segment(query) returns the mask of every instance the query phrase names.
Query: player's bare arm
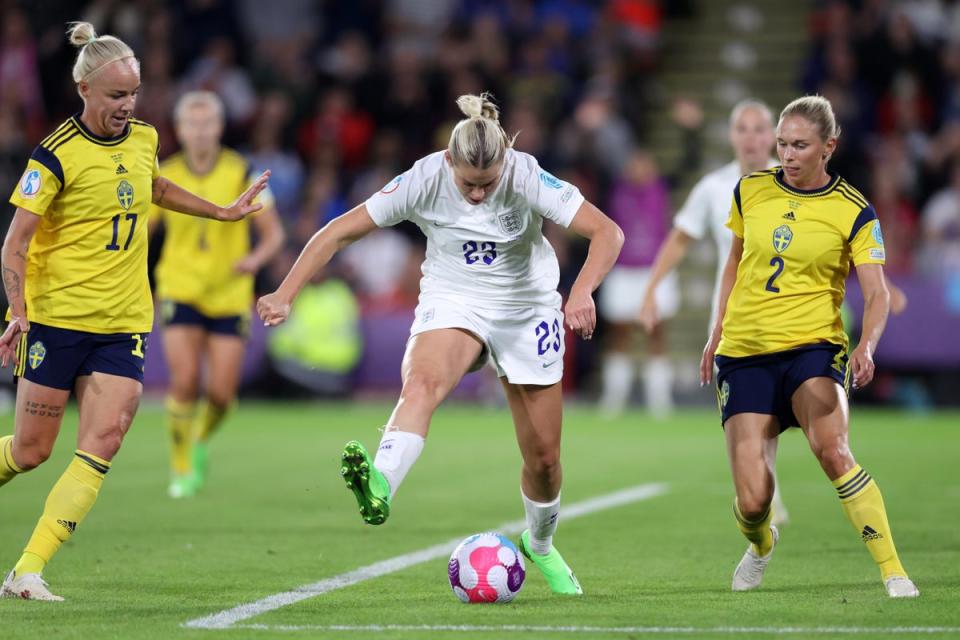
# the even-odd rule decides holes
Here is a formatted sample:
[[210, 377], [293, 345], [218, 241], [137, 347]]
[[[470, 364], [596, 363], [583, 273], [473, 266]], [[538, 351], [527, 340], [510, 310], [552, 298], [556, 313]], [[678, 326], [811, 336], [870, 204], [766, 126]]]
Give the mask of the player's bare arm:
[[5, 239], [0, 256], [2, 263], [3, 284], [9, 305], [11, 316], [11, 321], [0, 338], [0, 366], [6, 367], [10, 362], [17, 363], [15, 352], [19, 336], [30, 328], [26, 315], [24, 285], [28, 247], [40, 220], [38, 215], [18, 207]]
[[619, 226], [592, 204], [584, 200], [570, 224], [570, 229], [579, 235], [590, 240], [588, 255], [578, 276], [572, 287], [564, 312], [567, 325], [583, 339], [590, 339], [596, 326], [596, 311], [592, 294], [615, 263], [624, 241], [623, 233]]
[[253, 225], [259, 239], [255, 247], [244, 258], [234, 265], [235, 272], [243, 273], [255, 273], [276, 255], [282, 247], [285, 240], [285, 233], [278, 214], [273, 206], [253, 218]]
[[717, 315], [711, 334], [704, 349], [700, 365], [700, 378], [701, 386], [711, 382], [713, 371], [713, 360], [722, 335], [723, 320], [729, 298], [737, 279], [737, 270], [743, 254], [743, 239], [734, 235], [728, 259], [725, 266], [720, 285]]
[[646, 332], [651, 333], [660, 320], [655, 297], [655, 292], [658, 286], [665, 276], [673, 270], [686, 254], [693, 238], [682, 230], [674, 227], [658, 251], [646, 289], [643, 295], [643, 302], [637, 319]]
[[377, 228], [364, 203], [333, 220], [313, 235], [306, 245], [292, 268], [276, 291], [260, 298], [257, 303], [257, 311], [266, 326], [278, 325], [286, 319], [290, 311], [290, 306], [298, 293], [320, 269], [326, 265], [338, 251], [365, 236]]
[[890, 308], [890, 294], [885, 281], [882, 265], [876, 264], [862, 264], [856, 268], [864, 299], [864, 308], [862, 324], [862, 336], [860, 342], [850, 355], [850, 364], [852, 368], [854, 388], [861, 388], [870, 383], [874, 374], [873, 354], [884, 329]]
[[162, 176], [154, 179], [152, 186], [152, 202], [161, 207], [189, 215], [224, 221], [236, 221], [262, 209], [262, 204], [255, 202], [256, 197], [266, 188], [270, 175], [270, 170], [263, 172], [244, 193], [228, 206], [222, 207], [201, 198], [180, 187]]

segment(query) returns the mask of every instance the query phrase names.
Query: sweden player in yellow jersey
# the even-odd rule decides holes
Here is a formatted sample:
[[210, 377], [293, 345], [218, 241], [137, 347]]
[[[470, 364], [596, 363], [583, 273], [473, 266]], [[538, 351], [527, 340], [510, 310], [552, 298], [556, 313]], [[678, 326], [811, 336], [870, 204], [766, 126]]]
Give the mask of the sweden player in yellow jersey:
[[0, 338], [0, 363], [15, 362], [18, 381], [14, 436], [0, 437], [0, 485], [46, 461], [52, 451], [71, 389], [78, 399], [79, 419], [76, 456], [48, 495], [41, 517], [19, 561], [0, 586], [0, 596], [39, 600], [58, 600], [40, 574], [64, 541], [70, 538], [94, 504], [104, 478], [136, 412], [142, 390], [143, 363], [153, 312], [146, 271], [147, 235], [144, 217], [151, 202], [191, 215], [237, 221], [261, 207], [252, 201], [266, 185], [267, 173], [229, 207], [220, 208], [161, 177], [157, 165], [157, 133], [151, 126], [131, 118], [140, 84], [139, 63], [128, 45], [111, 36], [97, 36], [89, 23], [73, 23], [69, 32], [71, 43], [81, 48], [72, 74], [84, 104], [83, 111], [60, 126], [36, 148], [10, 200], [17, 208], [2, 248], [3, 283], [10, 305], [8, 326]]
[[[254, 293], [254, 274], [281, 249], [285, 235], [268, 189], [259, 198], [265, 209], [250, 219], [259, 241], [251, 248], [249, 221], [227, 223], [170, 214], [158, 206], [151, 212], [150, 227], [162, 222], [166, 237], [155, 274], [164, 327], [161, 335], [171, 380], [167, 400], [168, 425], [171, 438], [171, 482], [168, 495], [175, 498], [193, 495], [206, 479], [207, 443], [235, 399], [240, 377]], [[160, 165], [161, 174], [195, 193], [216, 201], [233, 199], [253, 181], [248, 164], [240, 154], [219, 145], [224, 126], [223, 105], [215, 93], [198, 91], [185, 94], [175, 107], [175, 124], [182, 151]], [[201, 360], [206, 358], [207, 366], [203, 403], [199, 406]]]
[[[856, 189], [826, 167], [840, 134], [829, 101], [817, 95], [794, 100], [782, 111], [777, 129], [777, 147], [781, 167], [744, 176], [735, 189], [728, 225], [735, 236], [721, 284], [718, 317], [701, 360], [701, 382], [709, 382], [716, 354], [718, 397], [736, 492], [734, 511], [739, 527], [751, 543], [733, 575], [732, 590], [743, 591], [758, 587], [780, 534], [770, 521], [776, 439], [785, 428], [799, 425], [837, 493], [844, 511], [878, 566], [889, 597], [917, 597], [919, 593], [898, 559], [880, 490], [870, 475], [857, 464], [849, 448], [847, 386], [852, 372], [854, 387], [866, 386], [874, 375], [873, 355], [887, 319], [890, 298], [883, 272], [884, 253], [882, 233], [874, 209]], [[839, 314], [851, 260], [855, 266], [865, 299], [862, 340], [847, 358], [847, 340]]]

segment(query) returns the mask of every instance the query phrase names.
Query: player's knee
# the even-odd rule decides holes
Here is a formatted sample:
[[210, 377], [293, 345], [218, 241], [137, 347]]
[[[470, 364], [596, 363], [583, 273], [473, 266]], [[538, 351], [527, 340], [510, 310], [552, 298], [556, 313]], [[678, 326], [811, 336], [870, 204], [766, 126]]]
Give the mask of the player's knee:
[[815, 453], [824, 471], [831, 477], [838, 477], [854, 466], [851, 452], [845, 443], [832, 443], [821, 447]]
[[169, 394], [177, 401], [183, 403], [194, 403], [197, 399], [197, 391], [199, 380], [180, 377], [172, 377], [170, 383]]
[[96, 446], [92, 448], [102, 457], [108, 459], [112, 459], [119, 450], [123, 439], [123, 433], [115, 430], [101, 435], [97, 440]]
[[14, 438], [12, 450], [12, 455], [15, 463], [22, 471], [28, 471], [36, 468], [48, 460], [52, 452], [53, 442], [48, 443], [38, 442], [21, 442]]
[[229, 391], [220, 389], [208, 389], [206, 401], [214, 408], [222, 412], [227, 411], [231, 405], [235, 397], [235, 394]]
[[524, 456], [525, 463], [533, 474], [539, 477], [551, 477], [560, 471], [560, 456], [559, 447], [544, 447]]
[[443, 392], [444, 386], [440, 377], [432, 373], [424, 372], [411, 372], [404, 381], [401, 397], [404, 402], [431, 407], [437, 407], [443, 399]]
[[765, 516], [770, 506], [772, 499], [772, 495], [766, 495], [761, 492], [747, 492], [742, 496], [738, 495], [737, 504], [738, 508], [743, 519], [749, 522], [753, 522], [759, 520]]
[[122, 442], [132, 423], [133, 417], [133, 412], [124, 411], [117, 414], [108, 424], [104, 425], [104, 431], [97, 436], [97, 450], [102, 451], [104, 456], [109, 459], [113, 457], [120, 449]]

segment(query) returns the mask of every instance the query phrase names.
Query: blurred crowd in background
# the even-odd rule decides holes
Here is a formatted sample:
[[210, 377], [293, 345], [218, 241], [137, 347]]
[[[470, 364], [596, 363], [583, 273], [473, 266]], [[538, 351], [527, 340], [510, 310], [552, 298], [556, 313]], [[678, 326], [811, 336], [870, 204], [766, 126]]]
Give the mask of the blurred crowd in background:
[[[579, 186], [587, 198], [608, 212], [619, 186], [651, 191], [660, 210], [645, 214], [661, 223], [650, 235], [656, 245], [666, 233], [675, 207], [687, 193], [671, 193], [677, 171], [702, 172], [693, 136], [680, 167], [658, 168], [646, 147], [651, 112], [684, 97], [666, 95], [656, 81], [666, 21], [687, 19], [698, 9], [695, 0], [317, 0], [95, 0], [91, 2], [0, 0], [0, 188], [13, 190], [34, 145], [59, 122], [82, 108], [69, 72], [76, 53], [64, 36], [66, 22], [83, 19], [131, 44], [142, 62], [142, 85], [136, 116], [158, 127], [162, 158], [179, 149], [171, 121], [174, 102], [187, 90], [208, 89], [220, 94], [226, 106], [226, 144], [241, 151], [256, 169], [272, 169], [271, 185], [288, 237], [288, 248], [257, 281], [262, 291], [273, 288], [315, 229], [368, 197], [426, 153], [445, 147], [450, 130], [460, 116], [454, 101], [460, 94], [492, 91], [501, 106], [506, 130], [519, 133], [515, 148], [535, 155], [544, 167]], [[873, 201], [885, 229], [889, 272], [956, 279], [960, 310], [960, 1], [833, 1], [816, 3], [809, 21], [810, 53], [802, 69], [788, 70], [799, 93], [821, 93], [832, 101], [844, 130], [832, 166]], [[347, 283], [356, 298], [360, 316], [413, 309], [424, 247], [419, 230], [402, 226], [373, 233], [341, 254], [328, 272]], [[561, 260], [561, 289], [570, 285], [582, 260], [583, 246], [549, 223], [544, 229]], [[571, 371], [572, 379], [586, 381], [595, 362], [588, 344]], [[695, 133], [700, 120], [677, 111], [676, 125]], [[3, 228], [13, 214], [4, 197]]]
[[841, 145], [830, 166], [863, 191], [874, 205], [883, 224], [887, 255], [886, 269], [889, 274], [922, 273], [937, 276], [960, 275], [960, 2], [921, 0], [902, 2], [836, 0], [824, 3], [811, 20], [811, 50], [802, 72], [801, 87], [804, 92], [822, 94], [832, 102], [843, 131]]

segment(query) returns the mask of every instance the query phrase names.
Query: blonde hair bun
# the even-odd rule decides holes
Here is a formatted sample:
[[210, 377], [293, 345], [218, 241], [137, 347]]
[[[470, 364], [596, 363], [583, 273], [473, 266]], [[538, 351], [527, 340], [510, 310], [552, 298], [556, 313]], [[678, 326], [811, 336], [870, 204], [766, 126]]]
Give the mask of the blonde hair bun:
[[71, 22], [67, 32], [69, 41], [73, 46], [82, 47], [97, 39], [97, 35], [94, 26], [88, 22]]
[[479, 96], [470, 94], [463, 95], [458, 98], [456, 102], [462, 113], [470, 118], [486, 118], [495, 122], [499, 122], [499, 108], [492, 102], [489, 92], [483, 92]]
[[111, 62], [131, 58], [139, 74], [139, 64], [131, 48], [121, 40], [111, 35], [98, 36], [92, 24], [88, 22], [71, 22], [68, 27], [67, 33], [69, 42], [80, 49], [72, 73], [75, 83], [87, 80]]

